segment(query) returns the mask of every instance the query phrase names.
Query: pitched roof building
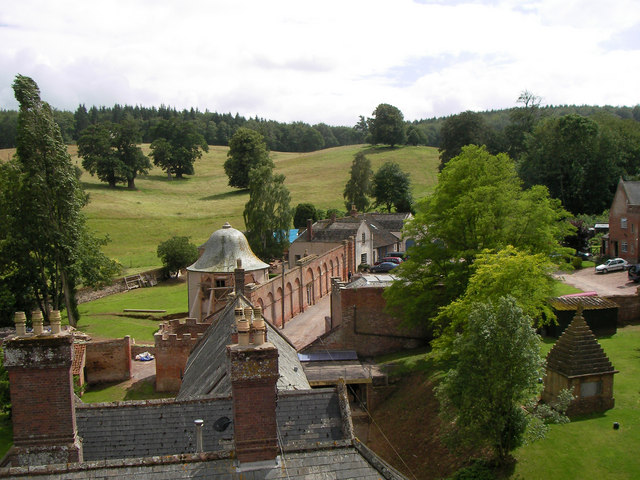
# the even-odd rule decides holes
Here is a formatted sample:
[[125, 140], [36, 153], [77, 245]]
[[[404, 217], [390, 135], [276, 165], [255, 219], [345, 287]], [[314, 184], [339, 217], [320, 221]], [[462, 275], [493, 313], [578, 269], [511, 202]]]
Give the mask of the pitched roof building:
[[289, 265], [295, 265], [296, 261], [305, 256], [315, 254], [319, 255], [353, 237], [355, 245], [355, 256], [356, 264], [368, 264], [372, 265], [388, 252], [405, 251], [406, 247], [406, 240], [402, 236], [402, 228], [405, 221], [411, 217], [411, 213], [361, 213], [354, 210], [346, 217], [320, 220], [314, 223], [309, 222], [306, 229], [301, 229], [297, 238], [289, 247]]
[[86, 405], [74, 399], [71, 380], [72, 338], [67, 332], [28, 334], [23, 331], [5, 344], [6, 364], [9, 371], [14, 412], [14, 445], [0, 467], [0, 478], [20, 478], [73, 479], [117, 477], [154, 479], [211, 478], [215, 479], [346, 478], [353, 479], [404, 478], [355, 438], [348, 399], [344, 383], [335, 388], [311, 390], [292, 346], [262, 320], [260, 309], [254, 309], [242, 295], [237, 295], [198, 341], [188, 362], [181, 391], [176, 399], [122, 402]]
[[609, 213], [609, 230], [605, 253], [612, 257], [620, 257], [632, 263], [637, 263], [640, 256], [640, 233], [640, 181], [625, 181], [620, 178]]

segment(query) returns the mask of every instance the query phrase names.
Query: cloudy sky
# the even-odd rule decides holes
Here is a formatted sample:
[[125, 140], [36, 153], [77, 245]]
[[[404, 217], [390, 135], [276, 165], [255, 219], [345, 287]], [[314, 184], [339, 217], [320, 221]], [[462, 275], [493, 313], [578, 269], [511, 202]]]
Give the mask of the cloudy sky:
[[30, 76], [39, 84], [43, 98], [58, 109], [75, 110], [79, 104], [111, 106], [116, 103], [149, 106], [170, 105], [179, 109], [193, 107], [277, 120], [340, 125], [355, 125], [359, 115], [369, 116], [380, 102], [398, 106], [408, 120], [513, 106], [520, 92], [526, 89], [542, 97], [543, 104], [637, 105], [640, 101], [640, 9], [637, 0], [415, 0], [259, 0], [54, 0], [4, 0], [0, 9], [0, 109], [18, 108], [10, 85], [17, 73]]

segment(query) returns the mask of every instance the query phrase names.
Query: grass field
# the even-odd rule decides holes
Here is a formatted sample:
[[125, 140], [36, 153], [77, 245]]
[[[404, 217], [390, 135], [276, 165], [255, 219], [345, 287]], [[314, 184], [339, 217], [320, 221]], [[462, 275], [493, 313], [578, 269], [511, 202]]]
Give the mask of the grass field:
[[[239, 191], [228, 186], [223, 164], [226, 159], [228, 147], [212, 146], [195, 165], [196, 174], [183, 180], [169, 180], [160, 169], [154, 168], [146, 175], [136, 179], [137, 190], [129, 190], [122, 186], [112, 189], [85, 171], [80, 179], [91, 200], [85, 210], [90, 228], [100, 235], [109, 235], [111, 242], [104, 249], [105, 253], [118, 261], [131, 273], [161, 266], [156, 254], [157, 245], [174, 235], [189, 236], [194, 244], [201, 244], [227, 221], [240, 230], [244, 229], [242, 213], [248, 198], [248, 191]], [[271, 152], [277, 172], [286, 175], [285, 182], [291, 193], [291, 204], [295, 207], [298, 203], [309, 202], [322, 209], [337, 208], [344, 210], [343, 190], [348, 178], [352, 159], [357, 152], [365, 151], [375, 172], [385, 161], [395, 161], [410, 175], [414, 198], [420, 198], [432, 190], [436, 182], [438, 155], [436, 148], [407, 146], [395, 148], [355, 145], [328, 149], [304, 154]], [[70, 146], [69, 150], [76, 165], [82, 166], [75, 146]], [[0, 150], [0, 159], [4, 160], [12, 155], [12, 150]], [[143, 144], [143, 149], [148, 155], [150, 146]]]
[[[164, 315], [187, 312], [187, 291], [186, 282], [169, 281], [161, 283], [151, 288], [137, 289], [109, 296], [79, 305], [80, 320], [77, 328], [97, 339], [106, 338], [121, 338], [126, 335], [130, 335], [138, 344], [153, 343], [153, 335], [158, 328], [158, 323]], [[143, 309], [166, 310], [163, 314], [141, 314], [137, 315], [125, 314], [124, 309]], [[139, 318], [146, 315], [150, 318]]]
[[[637, 453], [640, 449], [640, 394], [638, 383], [640, 376], [640, 326], [628, 326], [618, 330], [615, 335], [599, 339], [600, 344], [619, 373], [615, 375], [614, 386], [615, 407], [607, 412], [574, 418], [570, 424], [552, 426], [545, 439], [524, 446], [513, 452], [516, 459], [515, 469], [508, 478], [522, 480], [560, 479], [564, 480], [599, 479], [634, 479], [640, 476], [640, 457]], [[439, 373], [427, 349], [396, 354], [380, 358], [380, 362], [390, 362], [397, 366], [394, 371], [402, 375], [420, 373], [430, 380], [437, 380]], [[546, 355], [556, 341], [545, 337], [541, 352]], [[401, 438], [409, 433], [386, 431], [389, 435], [394, 434]], [[427, 424], [429, 419], [416, 419], [412, 424]], [[420, 443], [418, 436], [415, 432], [410, 434], [414, 442]], [[614, 421], [620, 424], [620, 430], [613, 430]], [[427, 452], [424, 461], [440, 461], [430, 458]], [[380, 416], [388, 416], [383, 408]]]

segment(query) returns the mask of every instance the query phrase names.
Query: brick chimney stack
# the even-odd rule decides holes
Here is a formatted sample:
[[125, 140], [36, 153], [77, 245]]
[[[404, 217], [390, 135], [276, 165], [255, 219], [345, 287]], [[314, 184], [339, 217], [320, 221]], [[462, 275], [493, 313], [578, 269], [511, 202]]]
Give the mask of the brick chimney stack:
[[[256, 344], [255, 340], [247, 345], [236, 344], [227, 346], [228, 364], [228, 372], [231, 380], [234, 417], [234, 439], [237, 458], [241, 464], [246, 463], [275, 461], [279, 450], [278, 446], [276, 416], [277, 381], [279, 377], [278, 360], [278, 350], [274, 345], [268, 342]], [[262, 325], [260, 316], [256, 325], [251, 325], [251, 339], [262, 340]], [[236, 316], [238, 322], [248, 321], [246, 314], [244, 318]], [[242, 326], [238, 325], [238, 332], [245, 328], [244, 322]]]
[[353, 217], [357, 217], [358, 213], [357, 209], [355, 205], [356, 204], [352, 204], [350, 214]]
[[[53, 333], [27, 334], [24, 330], [24, 312], [17, 312], [15, 316], [17, 335], [4, 342], [5, 358], [4, 362], [9, 374], [13, 427], [13, 446], [7, 454], [4, 465], [19, 466], [27, 466], [77, 462], [82, 460], [82, 448], [77, 434], [72, 375], [71, 371], [73, 338], [68, 332]], [[52, 312], [52, 318], [59, 318], [59, 312]]]
[[240, 258], [236, 259], [237, 266], [234, 272], [234, 287], [236, 295], [240, 294], [244, 294], [245, 286], [245, 272], [242, 266], [242, 262]]
[[307, 231], [306, 229], [307, 237], [307, 241], [311, 242], [313, 239], [313, 227], [312, 229], [313, 224], [313, 220], [311, 219], [307, 219]]

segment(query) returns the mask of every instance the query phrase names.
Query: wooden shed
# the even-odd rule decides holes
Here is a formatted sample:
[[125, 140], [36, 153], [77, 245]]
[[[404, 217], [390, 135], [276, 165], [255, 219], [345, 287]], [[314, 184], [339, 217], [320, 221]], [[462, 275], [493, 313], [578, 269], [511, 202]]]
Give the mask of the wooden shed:
[[557, 317], [557, 325], [549, 325], [546, 329], [546, 335], [558, 338], [571, 322], [573, 317], [576, 315], [579, 305], [583, 307], [583, 316], [587, 324], [593, 333], [597, 336], [606, 336], [615, 334], [617, 330], [617, 323], [619, 306], [614, 302], [606, 298], [595, 296], [564, 296], [550, 299], [550, 303]]

